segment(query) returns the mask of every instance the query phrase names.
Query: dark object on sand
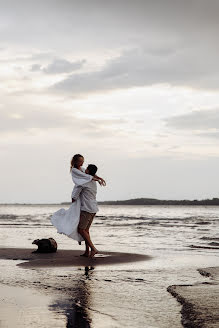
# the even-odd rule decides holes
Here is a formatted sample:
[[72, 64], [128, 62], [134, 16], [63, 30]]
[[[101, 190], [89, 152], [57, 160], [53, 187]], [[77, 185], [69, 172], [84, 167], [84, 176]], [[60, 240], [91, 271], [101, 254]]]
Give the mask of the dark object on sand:
[[38, 247], [38, 249], [37, 250], [32, 252], [33, 253], [39, 252], [40, 253], [47, 253], [56, 252], [57, 250], [57, 245], [56, 241], [52, 238], [47, 238], [49, 239], [37, 239], [32, 242], [32, 244], [36, 244]]

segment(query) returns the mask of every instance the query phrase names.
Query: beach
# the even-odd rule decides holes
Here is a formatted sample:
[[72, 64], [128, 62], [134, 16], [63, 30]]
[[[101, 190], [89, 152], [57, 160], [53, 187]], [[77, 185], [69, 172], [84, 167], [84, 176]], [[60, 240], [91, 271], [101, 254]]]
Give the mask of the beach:
[[[79, 257], [84, 248], [64, 235], [57, 234], [50, 222], [50, 215], [61, 206], [57, 205], [18, 205], [5, 206], [1, 205], [0, 210], [1, 227], [0, 248], [0, 296], [0, 319], [1, 327], [28, 327], [119, 327], [146, 327], [150, 328], [181, 327], [218, 327], [217, 309], [218, 305], [218, 238], [217, 234], [219, 209], [212, 208], [137, 206], [126, 207], [101, 206], [91, 230], [92, 237], [101, 253], [94, 259]], [[35, 238], [48, 238], [53, 237], [58, 243], [58, 252], [44, 254], [32, 253], [37, 247], [31, 243]]]
[[197, 328], [202, 327], [211, 328], [215, 328], [219, 326], [219, 311], [218, 313], [219, 305], [219, 267], [215, 267], [211, 268], [203, 268], [198, 270], [201, 274], [212, 279], [208, 281], [192, 285], [187, 285], [169, 286], [168, 290], [182, 305], [182, 322], [184, 327], [192, 327]]

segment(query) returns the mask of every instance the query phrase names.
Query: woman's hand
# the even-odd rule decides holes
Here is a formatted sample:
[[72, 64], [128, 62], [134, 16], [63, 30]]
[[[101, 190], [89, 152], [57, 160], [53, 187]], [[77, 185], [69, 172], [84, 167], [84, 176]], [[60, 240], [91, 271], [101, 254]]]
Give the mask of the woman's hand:
[[105, 186], [106, 186], [106, 183], [104, 179], [100, 178], [99, 179], [100, 183], [99, 181], [100, 185]]
[[102, 179], [103, 180], [99, 179], [98, 182], [101, 186], [106, 186], [106, 182]]
[[106, 184], [105, 180], [97, 176], [94, 176], [92, 180], [96, 181], [102, 186], [106, 186]]

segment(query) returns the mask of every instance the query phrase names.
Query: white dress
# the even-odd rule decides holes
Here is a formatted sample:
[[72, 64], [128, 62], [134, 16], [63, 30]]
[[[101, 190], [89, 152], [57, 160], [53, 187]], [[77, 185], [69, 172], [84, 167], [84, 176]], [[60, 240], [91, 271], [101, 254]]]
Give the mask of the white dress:
[[[56, 227], [58, 233], [67, 235], [68, 237], [80, 242], [84, 240], [82, 236], [78, 233], [77, 228], [79, 223], [80, 215], [81, 204], [80, 197], [78, 199], [73, 202], [67, 210], [63, 208], [60, 209], [53, 214], [51, 218], [51, 223], [52, 223], [54, 227]], [[72, 179], [75, 184], [75, 186], [80, 186], [86, 183], [91, 181], [93, 177], [75, 168], [73, 168], [71, 172], [72, 176]], [[82, 170], [84, 171], [83, 167]]]

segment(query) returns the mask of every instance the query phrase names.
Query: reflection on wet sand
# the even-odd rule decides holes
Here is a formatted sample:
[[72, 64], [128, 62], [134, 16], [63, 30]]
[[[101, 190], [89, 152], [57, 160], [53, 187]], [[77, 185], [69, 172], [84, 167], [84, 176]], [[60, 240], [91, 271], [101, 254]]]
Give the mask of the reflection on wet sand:
[[91, 292], [88, 280], [90, 280], [94, 267], [90, 266], [85, 266], [84, 274], [79, 277], [77, 284], [74, 288], [72, 297], [69, 301], [63, 300], [58, 300], [49, 306], [49, 310], [55, 311], [57, 313], [61, 313], [66, 315], [66, 327], [69, 328], [77, 327], [78, 328], [89, 328], [90, 326], [91, 320], [88, 309], [89, 309], [90, 305]]
[[[47, 302], [42, 311], [41, 300], [38, 306], [33, 310], [37, 312], [36, 326], [32, 325], [33, 328], [44, 325], [49, 327], [52, 320], [56, 321], [56, 327], [75, 327], [83, 328], [91, 326], [91, 322], [96, 327], [102, 327], [102, 322], [107, 327], [112, 326], [117, 320], [114, 315], [115, 311], [124, 300], [122, 294], [118, 295], [118, 302], [114, 305], [114, 290], [111, 294], [112, 286], [105, 285], [112, 281], [108, 276], [109, 271], [112, 276], [114, 271], [108, 268], [116, 264], [133, 263], [136, 269], [136, 262], [143, 262], [152, 258], [144, 254], [113, 252], [103, 252], [94, 258], [85, 258], [80, 256], [81, 252], [74, 250], [58, 250], [57, 253], [32, 253], [32, 249], [16, 248], [0, 248], [0, 260], [4, 260], [8, 267], [7, 273], [3, 270], [0, 282], [7, 284], [12, 284], [16, 286], [31, 288], [30, 294], [35, 290], [41, 293], [40, 297]], [[21, 328], [29, 327], [25, 322], [28, 313], [25, 311], [25, 318], [23, 318], [19, 322]], [[94, 271], [94, 268], [101, 268], [101, 277], [96, 278], [100, 269]], [[34, 313], [31, 307], [29, 313]], [[91, 276], [95, 273], [95, 279]], [[111, 297], [113, 298], [113, 302], [111, 304]], [[117, 284], [112, 285], [115, 288]], [[105, 294], [105, 288], [108, 288]], [[106, 295], [110, 297], [105, 299]], [[48, 299], [48, 296], [53, 298]], [[45, 312], [45, 315], [40, 315]]]

